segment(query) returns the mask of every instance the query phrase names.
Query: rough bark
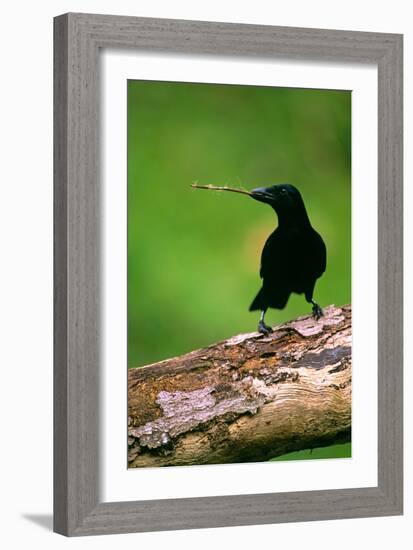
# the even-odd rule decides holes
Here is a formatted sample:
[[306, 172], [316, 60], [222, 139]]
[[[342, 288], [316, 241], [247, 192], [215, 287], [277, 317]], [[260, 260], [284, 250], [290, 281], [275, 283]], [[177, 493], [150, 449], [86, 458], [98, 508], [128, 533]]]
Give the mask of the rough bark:
[[275, 327], [273, 333], [266, 337], [257, 333], [242, 334], [200, 350], [144, 367], [130, 370], [128, 376], [128, 419], [129, 467], [156, 466], [262, 461], [292, 451], [318, 447], [351, 440], [351, 306], [336, 307], [331, 306], [325, 309], [325, 316], [317, 321], [310, 317], [302, 317], [286, 324]]

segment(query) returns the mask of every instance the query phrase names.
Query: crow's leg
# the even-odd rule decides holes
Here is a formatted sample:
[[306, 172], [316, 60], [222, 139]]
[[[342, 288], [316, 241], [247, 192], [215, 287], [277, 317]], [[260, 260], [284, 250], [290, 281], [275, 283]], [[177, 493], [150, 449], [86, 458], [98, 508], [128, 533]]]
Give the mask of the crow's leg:
[[262, 310], [260, 318], [258, 325], [258, 332], [263, 333], [261, 334], [267, 335], [273, 332], [271, 327], [265, 324], [264, 317], [267, 310], [267, 308], [263, 310]]
[[306, 293], [305, 295], [307, 302], [312, 304], [312, 314], [315, 320], [319, 320], [324, 314], [322, 308], [314, 301], [312, 297], [312, 293]]

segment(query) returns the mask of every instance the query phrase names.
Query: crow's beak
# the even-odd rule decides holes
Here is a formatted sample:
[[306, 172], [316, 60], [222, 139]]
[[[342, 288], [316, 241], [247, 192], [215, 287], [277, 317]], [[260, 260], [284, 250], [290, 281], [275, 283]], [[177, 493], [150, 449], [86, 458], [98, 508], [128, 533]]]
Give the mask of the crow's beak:
[[268, 192], [268, 188], [263, 187], [261, 188], [257, 188], [250, 191], [251, 196], [256, 200], [266, 203], [270, 203], [275, 198]]

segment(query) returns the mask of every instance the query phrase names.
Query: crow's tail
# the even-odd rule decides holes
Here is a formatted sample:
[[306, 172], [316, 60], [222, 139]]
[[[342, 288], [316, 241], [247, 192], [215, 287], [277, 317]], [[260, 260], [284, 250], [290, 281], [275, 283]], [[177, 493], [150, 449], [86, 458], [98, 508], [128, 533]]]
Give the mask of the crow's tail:
[[264, 291], [263, 287], [262, 287], [254, 299], [249, 308], [249, 311], [262, 310], [266, 309], [264, 293]]

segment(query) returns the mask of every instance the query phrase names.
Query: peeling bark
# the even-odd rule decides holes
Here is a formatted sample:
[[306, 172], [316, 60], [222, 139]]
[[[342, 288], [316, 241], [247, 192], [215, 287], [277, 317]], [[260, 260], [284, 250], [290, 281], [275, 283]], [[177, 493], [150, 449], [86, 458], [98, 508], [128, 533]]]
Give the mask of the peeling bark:
[[159, 466], [261, 461], [293, 451], [317, 447], [351, 440], [351, 306], [336, 307], [332, 306], [325, 309], [325, 316], [318, 321], [310, 317], [301, 317], [289, 323], [275, 327], [273, 333], [266, 337], [257, 333], [242, 334], [185, 355], [140, 368], [130, 370], [128, 374], [128, 467]]

